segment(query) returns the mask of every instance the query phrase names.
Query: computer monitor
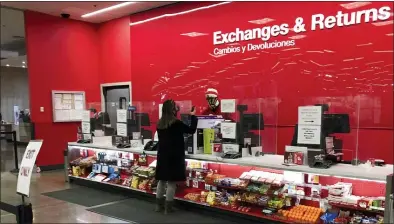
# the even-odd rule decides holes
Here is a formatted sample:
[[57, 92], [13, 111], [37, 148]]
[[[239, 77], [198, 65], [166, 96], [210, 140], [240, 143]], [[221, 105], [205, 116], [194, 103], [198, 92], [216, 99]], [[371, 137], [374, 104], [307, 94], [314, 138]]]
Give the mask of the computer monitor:
[[349, 115], [347, 114], [324, 114], [323, 117], [323, 129], [327, 134], [342, 133], [350, 133]]
[[150, 123], [149, 115], [146, 113], [135, 113], [135, 118], [138, 124], [139, 122], [140, 126], [148, 126], [152, 125]]
[[264, 130], [264, 123], [263, 114], [259, 113], [255, 113], [257, 114], [243, 114], [242, 116], [242, 120], [243, 132], [247, 132], [251, 130]]

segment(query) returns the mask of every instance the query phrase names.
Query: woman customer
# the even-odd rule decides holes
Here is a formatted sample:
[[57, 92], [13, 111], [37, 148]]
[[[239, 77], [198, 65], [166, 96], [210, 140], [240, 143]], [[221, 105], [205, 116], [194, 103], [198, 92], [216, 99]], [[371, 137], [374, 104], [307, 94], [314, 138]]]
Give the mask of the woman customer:
[[[159, 141], [158, 146], [156, 173], [155, 177], [158, 182], [156, 198], [156, 211], [160, 212], [164, 210], [166, 214], [172, 211], [173, 201], [176, 189], [176, 182], [186, 181], [185, 143], [184, 145], [184, 134], [193, 134], [196, 132], [197, 124], [197, 118], [193, 115], [195, 114], [194, 107], [191, 112], [191, 125], [189, 126], [176, 118], [179, 109], [173, 100], [168, 100], [163, 103], [162, 112], [162, 116], [158, 123], [157, 129]], [[166, 183], [167, 185], [167, 190], [165, 191]], [[165, 193], [166, 198], [163, 197]]]

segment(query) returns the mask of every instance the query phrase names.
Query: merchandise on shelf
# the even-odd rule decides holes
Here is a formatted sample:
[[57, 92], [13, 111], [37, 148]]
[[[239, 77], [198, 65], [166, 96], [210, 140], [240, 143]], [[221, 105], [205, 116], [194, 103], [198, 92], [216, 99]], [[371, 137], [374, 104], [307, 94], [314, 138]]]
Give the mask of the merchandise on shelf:
[[[291, 223], [317, 223], [321, 222], [334, 223], [381, 223], [382, 217], [376, 214], [383, 214], [385, 203], [385, 197], [378, 197], [360, 196], [359, 182], [347, 183], [343, 180], [333, 185], [326, 184], [332, 182], [327, 175], [309, 174], [303, 172], [283, 171], [277, 171], [270, 169], [254, 170], [240, 166], [241, 172], [235, 169], [230, 172], [226, 170], [228, 166], [209, 162], [194, 160], [187, 160], [187, 180], [184, 187], [181, 183], [177, 190], [177, 197], [186, 200], [236, 212], [249, 213], [254, 216], [275, 220], [279, 219]], [[134, 158], [133, 154], [128, 152], [114, 152], [110, 151], [99, 154], [101, 159], [97, 160], [100, 150], [84, 150], [80, 158], [74, 158], [70, 163], [69, 175], [84, 179], [97, 181], [132, 189], [152, 193], [156, 186], [154, 161], [144, 154]], [[338, 212], [332, 212], [336, 209], [343, 209]], [[322, 209], [312, 206], [318, 206], [319, 203]], [[328, 212], [323, 214], [323, 210]], [[145, 164], [150, 163], [149, 167]]]

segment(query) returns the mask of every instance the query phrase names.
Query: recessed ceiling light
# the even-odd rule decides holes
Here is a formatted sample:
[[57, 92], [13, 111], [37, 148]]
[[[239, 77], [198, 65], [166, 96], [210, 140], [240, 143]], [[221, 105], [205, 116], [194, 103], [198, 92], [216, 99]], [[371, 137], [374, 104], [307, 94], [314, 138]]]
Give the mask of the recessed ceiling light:
[[24, 65], [21, 67], [25, 68], [27, 66]]
[[5, 65], [8, 67], [11, 65], [7, 64]]
[[122, 3], [105, 8], [92, 12], [82, 15], [81, 17], [84, 18], [90, 17], [95, 15], [103, 13], [109, 11], [126, 6], [132, 4], [137, 3], [135, 2], [125, 2], [123, 3]]
[[24, 64], [27, 62], [23, 61], [21, 62]]

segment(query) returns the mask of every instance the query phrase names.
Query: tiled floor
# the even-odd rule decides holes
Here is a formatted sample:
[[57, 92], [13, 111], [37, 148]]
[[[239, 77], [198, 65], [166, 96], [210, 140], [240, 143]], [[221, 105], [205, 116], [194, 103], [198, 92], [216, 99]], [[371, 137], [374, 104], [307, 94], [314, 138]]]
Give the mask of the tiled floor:
[[[48, 197], [42, 195], [42, 193], [66, 189], [71, 187], [70, 185], [64, 181], [64, 175], [63, 171], [56, 171], [52, 172], [44, 172], [39, 174], [34, 173], [32, 177], [30, 191], [30, 197], [28, 200], [33, 204], [33, 209], [34, 223], [128, 223], [126, 222], [109, 217], [86, 211], [86, 207], [73, 204]], [[17, 176], [8, 171], [14, 168], [13, 151], [12, 145], [1, 141], [1, 201], [10, 204], [21, 204], [21, 197], [16, 194], [16, 190]], [[1, 213], [1, 223], [16, 223], [15, 216], [2, 210]], [[20, 147], [19, 152], [22, 156], [24, 147]]]

